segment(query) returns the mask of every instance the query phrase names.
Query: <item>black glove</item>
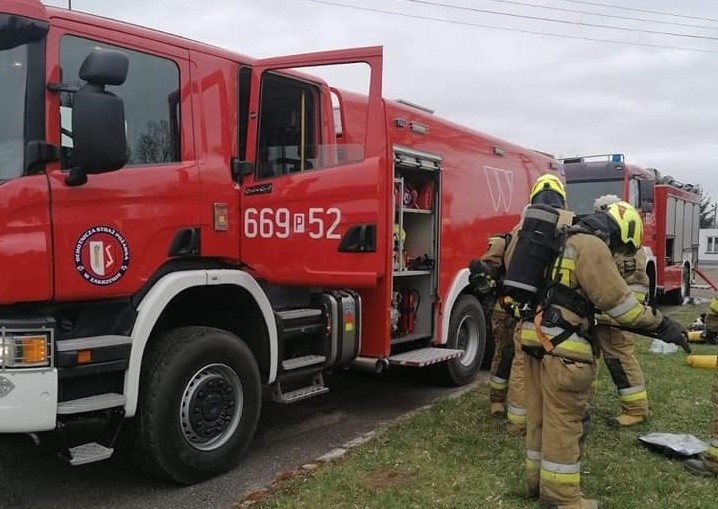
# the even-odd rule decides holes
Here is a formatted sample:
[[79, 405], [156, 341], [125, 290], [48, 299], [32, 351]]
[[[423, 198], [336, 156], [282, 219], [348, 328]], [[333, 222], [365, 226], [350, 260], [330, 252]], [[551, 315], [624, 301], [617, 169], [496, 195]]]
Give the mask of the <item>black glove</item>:
[[702, 339], [708, 344], [718, 344], [718, 335], [717, 333], [712, 331], [704, 330], [702, 333]]
[[687, 353], [691, 353], [691, 349], [688, 342], [686, 329], [681, 325], [666, 316], [664, 316], [658, 327], [655, 331], [661, 340], [678, 345]]
[[470, 272], [469, 279], [470, 286], [480, 293], [488, 293], [495, 285], [495, 283], [488, 273], [488, 268], [484, 262], [480, 260], [471, 260], [469, 267]]

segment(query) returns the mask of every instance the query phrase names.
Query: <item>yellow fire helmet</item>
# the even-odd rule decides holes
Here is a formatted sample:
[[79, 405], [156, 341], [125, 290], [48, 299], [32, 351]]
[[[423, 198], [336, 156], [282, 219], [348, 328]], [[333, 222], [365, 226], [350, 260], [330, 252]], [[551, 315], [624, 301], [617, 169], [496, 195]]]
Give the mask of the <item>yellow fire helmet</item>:
[[406, 239], [406, 233], [404, 229], [400, 228], [398, 224], [394, 223], [393, 233], [396, 240], [400, 238], [403, 243]]
[[615, 222], [618, 228], [618, 235], [620, 242], [626, 246], [630, 251], [635, 252], [641, 247], [643, 238], [643, 225], [641, 217], [637, 210], [631, 205], [624, 201], [620, 201], [609, 204], [606, 208], [605, 211], [610, 218]]
[[567, 198], [565, 188], [563, 182], [555, 174], [547, 173], [540, 176], [535, 182], [531, 190], [529, 199], [532, 204], [539, 193], [546, 190], [554, 191], [556, 193], [560, 196], [565, 204]]

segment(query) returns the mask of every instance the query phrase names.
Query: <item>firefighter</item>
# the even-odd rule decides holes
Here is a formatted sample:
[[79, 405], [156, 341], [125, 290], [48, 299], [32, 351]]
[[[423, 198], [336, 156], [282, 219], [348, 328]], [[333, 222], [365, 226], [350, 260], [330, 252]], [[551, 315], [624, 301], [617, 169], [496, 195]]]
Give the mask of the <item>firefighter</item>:
[[[690, 472], [696, 475], [711, 477], [718, 476], [718, 367], [717, 365], [713, 380], [711, 399], [712, 403], [711, 435], [708, 452], [700, 459], [689, 459], [684, 462], [685, 468]], [[708, 312], [705, 317], [705, 333], [707, 337], [715, 336], [718, 332], [718, 295], [714, 295], [711, 300]]]
[[[521, 347], [520, 330], [517, 325], [514, 330], [513, 340], [514, 348], [514, 355], [509, 377], [509, 384], [507, 396], [507, 429], [512, 434], [525, 434], [527, 422], [527, 412], [525, 400], [526, 395], [524, 383], [524, 353]], [[571, 224], [574, 215], [566, 209], [567, 195], [564, 185], [559, 178], [552, 174], [545, 174], [538, 178], [531, 190], [530, 197], [531, 205], [548, 205], [557, 210], [563, 224]], [[507, 248], [503, 263], [508, 264], [516, 245], [515, 241], [517, 232], [523, 223], [521, 222], [515, 229], [511, 244]]]
[[[505, 413], [504, 405], [508, 388], [508, 381], [511, 365], [514, 356], [513, 335], [517, 320], [510, 315], [492, 298], [490, 324], [494, 341], [494, 353], [492, 359], [490, 371], [490, 414], [495, 417], [504, 417]], [[510, 234], [491, 235], [486, 253], [481, 257], [481, 265], [470, 265], [473, 285], [480, 293], [485, 294], [495, 289], [503, 276], [504, 268], [503, 257], [510, 239]]]
[[[603, 358], [612, 380], [618, 391], [621, 404], [621, 410], [618, 416], [609, 418], [608, 422], [611, 427], [627, 427], [644, 422], [648, 414], [648, 401], [644, 374], [634, 353], [635, 337], [633, 333], [609, 326], [615, 323], [607, 313], [596, 315], [597, 324], [594, 329], [594, 337], [600, 348], [599, 353]], [[633, 255], [619, 252], [612, 253], [619, 272], [631, 290], [639, 303], [645, 303], [649, 288], [649, 280], [646, 270], [646, 257], [643, 249], [638, 249]], [[598, 212], [612, 203], [620, 202], [620, 197], [613, 195], [606, 195], [598, 198], [594, 203], [594, 210]], [[598, 376], [598, 364], [595, 375]]]
[[[495, 347], [490, 370], [490, 411], [492, 416], [507, 418], [509, 432], [519, 434], [525, 432], [526, 420], [526, 413], [523, 394], [523, 354], [519, 348], [516, 333], [517, 319], [505, 311], [498, 302], [492, 306], [491, 321], [492, 333]], [[522, 223], [520, 221], [512, 230], [510, 234], [495, 235], [490, 238], [488, 249], [479, 262], [471, 262], [470, 267], [471, 271], [470, 282], [480, 293], [484, 294], [497, 287], [505, 271], [505, 256], [511, 240]], [[544, 204], [564, 210], [566, 204], [566, 192], [563, 184], [557, 176], [548, 173], [539, 176], [532, 187], [529, 197], [530, 204]]]
[[[606, 209], [580, 219], [574, 227], [560, 227], [557, 219], [546, 208], [532, 211], [530, 225], [518, 232], [518, 239], [511, 253], [500, 299], [502, 303], [521, 311], [520, 336], [524, 352], [525, 394], [528, 413], [526, 444], [525, 479], [528, 492], [552, 508], [598, 508], [598, 500], [583, 499], [580, 492], [580, 459], [590, 416], [588, 408], [590, 388], [594, 377], [598, 345], [592, 344], [589, 330], [594, 308], [607, 314], [620, 325], [647, 332], [654, 331], [665, 341], [678, 344], [689, 351], [685, 329], [658, 311], [639, 303], [618, 271], [612, 253], [635, 254], [642, 241], [642, 223], [636, 210], [627, 202], [609, 204]], [[524, 223], [528, 222], [529, 214], [527, 210]]]

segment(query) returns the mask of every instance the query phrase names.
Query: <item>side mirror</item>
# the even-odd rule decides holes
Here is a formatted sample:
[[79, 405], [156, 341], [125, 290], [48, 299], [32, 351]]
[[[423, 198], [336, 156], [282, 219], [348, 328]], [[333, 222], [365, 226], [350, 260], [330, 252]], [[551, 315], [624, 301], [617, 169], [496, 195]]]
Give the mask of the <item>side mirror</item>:
[[72, 133], [74, 166], [69, 173], [65, 182], [72, 186], [85, 184], [88, 174], [98, 174], [121, 169], [127, 162], [127, 144], [125, 128], [124, 102], [114, 94], [105, 90], [105, 85], [121, 85], [125, 81], [129, 63], [127, 56], [119, 51], [95, 49], [87, 56], [80, 69], [79, 77], [88, 82], [74, 94], [72, 113]]
[[643, 179], [638, 181], [639, 183], [640, 209], [647, 213], [653, 211], [653, 198], [655, 181], [651, 180]]

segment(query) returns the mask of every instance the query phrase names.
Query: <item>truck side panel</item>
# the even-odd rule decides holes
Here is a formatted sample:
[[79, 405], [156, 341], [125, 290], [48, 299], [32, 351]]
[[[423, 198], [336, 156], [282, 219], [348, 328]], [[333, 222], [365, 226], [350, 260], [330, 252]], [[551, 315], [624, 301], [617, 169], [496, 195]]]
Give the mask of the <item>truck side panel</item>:
[[[489, 234], [509, 232], [519, 220], [520, 213], [527, 203], [531, 184], [541, 173], [550, 172], [558, 174], [558, 170], [551, 167], [552, 158], [496, 138], [445, 121], [419, 110], [391, 103], [387, 111], [391, 144], [409, 147], [441, 156], [441, 219], [440, 223], [438, 296], [436, 308], [438, 326], [435, 335], [436, 341], [444, 343], [453, 300], [463, 288], [452, 288], [460, 272], [466, 271], [470, 258], [481, 256], [486, 248]], [[428, 127], [426, 134], [400, 127], [393, 121], [398, 118]]]
[[[192, 120], [192, 131], [197, 134], [193, 139], [201, 176], [201, 254], [205, 257], [218, 257], [233, 260], [239, 260], [241, 224], [239, 209], [239, 189], [233, 181], [230, 169], [232, 157], [237, 154], [238, 98], [238, 78], [239, 68], [236, 63], [197, 51], [190, 51], [190, 60], [191, 90], [193, 111]], [[214, 224], [215, 205], [226, 212], [226, 227], [218, 231]]]

